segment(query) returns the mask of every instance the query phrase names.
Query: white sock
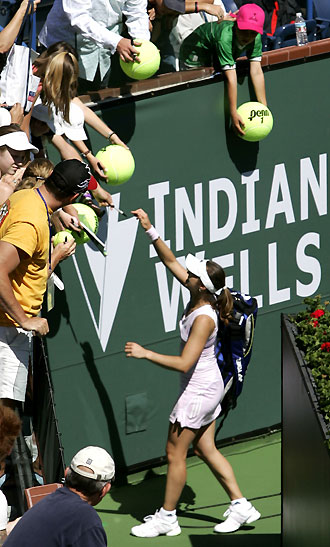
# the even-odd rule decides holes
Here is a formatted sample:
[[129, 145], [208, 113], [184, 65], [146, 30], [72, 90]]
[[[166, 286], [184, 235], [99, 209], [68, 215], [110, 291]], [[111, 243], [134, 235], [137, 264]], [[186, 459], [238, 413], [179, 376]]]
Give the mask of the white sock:
[[248, 503], [247, 499], [245, 498], [238, 498], [240, 499], [236, 499], [231, 501], [231, 505], [236, 505], [237, 503], [244, 504]]
[[163, 518], [167, 518], [175, 520], [176, 518], [176, 511], [175, 509], [171, 511], [165, 510], [162, 506], [159, 511], [160, 516]]

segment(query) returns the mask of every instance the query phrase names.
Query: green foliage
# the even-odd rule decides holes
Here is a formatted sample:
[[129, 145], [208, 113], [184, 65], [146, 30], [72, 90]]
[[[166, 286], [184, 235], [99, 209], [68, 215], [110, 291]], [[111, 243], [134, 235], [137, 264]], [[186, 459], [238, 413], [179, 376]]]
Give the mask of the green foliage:
[[[305, 299], [306, 309], [300, 312], [295, 316], [290, 317], [291, 322], [296, 325], [297, 330], [296, 341], [298, 347], [303, 353], [305, 362], [309, 368], [314, 379], [320, 410], [325, 420], [330, 432], [330, 311], [328, 310], [329, 302], [325, 301], [322, 303], [320, 294], [314, 297]], [[328, 445], [330, 449], [330, 439]]]

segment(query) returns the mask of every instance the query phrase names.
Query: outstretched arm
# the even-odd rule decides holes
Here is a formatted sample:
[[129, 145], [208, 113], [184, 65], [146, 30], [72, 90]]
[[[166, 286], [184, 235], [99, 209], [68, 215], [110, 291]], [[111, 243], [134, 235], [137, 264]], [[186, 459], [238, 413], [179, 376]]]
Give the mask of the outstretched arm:
[[230, 69], [224, 71], [224, 73], [227, 84], [228, 97], [230, 113], [231, 118], [233, 127], [236, 132], [244, 136], [244, 132], [242, 128], [244, 126], [243, 121], [237, 112], [237, 78], [236, 69]]
[[[180, 283], [185, 284], [187, 277], [187, 271], [178, 261], [170, 249], [162, 239], [159, 237], [152, 242], [159, 257], [164, 264], [171, 272], [180, 282]], [[147, 231], [152, 227], [151, 223], [147, 214], [143, 209], [138, 209], [130, 212], [136, 216], [144, 230]]]
[[261, 65], [261, 61], [250, 61], [250, 73], [251, 79], [254, 89], [257, 101], [267, 106], [264, 75]]
[[121, 36], [115, 32], [107, 29], [106, 27], [93, 18], [92, 1], [90, 0], [62, 0], [63, 10], [68, 18], [73, 29], [73, 31], [79, 32], [83, 37], [95, 43], [99, 46], [110, 50], [111, 54], [115, 53], [117, 45], [121, 38]]
[[[0, 53], [4, 53], [8, 51], [11, 47], [15, 41], [20, 29], [23, 20], [28, 6], [28, 0], [23, 0], [20, 6], [15, 14], [8, 24], [6, 25], [0, 33]], [[35, 11], [37, 7], [41, 0], [35, 0], [33, 3], [33, 10]]]
[[182, 372], [186, 372], [197, 362], [208, 339], [214, 329], [214, 322], [209, 316], [201, 315], [195, 319], [188, 339], [180, 356], [175, 356], [160, 354], [147, 349], [133, 342], [127, 342], [125, 346], [125, 350], [127, 357], [134, 357], [139, 359], [143, 358], [165, 368]]
[[[110, 144], [115, 144], [120, 145], [126, 148], [128, 148], [126, 144], [119, 138], [117, 134], [113, 132], [95, 112], [88, 107], [76, 96], [73, 100], [74, 104], [75, 103], [81, 108], [84, 114], [84, 119], [86, 123], [92, 127], [99, 133], [106, 138], [112, 143]], [[108, 136], [111, 134], [111, 137]]]
[[[218, 18], [218, 23], [224, 20], [225, 12], [222, 6], [218, 5], [208, 2], [198, 2], [198, 12], [203, 11]], [[196, 2], [191, 0], [186, 0], [185, 5], [185, 14], [195, 13], [196, 7]]]

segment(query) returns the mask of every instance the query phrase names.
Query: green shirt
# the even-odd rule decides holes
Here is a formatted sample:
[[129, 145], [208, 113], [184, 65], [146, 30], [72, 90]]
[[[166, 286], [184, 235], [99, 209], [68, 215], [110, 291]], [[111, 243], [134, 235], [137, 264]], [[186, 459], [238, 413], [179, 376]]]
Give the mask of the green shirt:
[[234, 30], [235, 21], [223, 21], [222, 23], [212, 22], [203, 24], [194, 30], [183, 42], [180, 49], [180, 60], [189, 67], [212, 66], [214, 55], [218, 57], [221, 68], [235, 68], [235, 60], [242, 55], [243, 49], [249, 59], [253, 59], [260, 60], [262, 53], [262, 43], [260, 34], [257, 35], [254, 41], [246, 46], [241, 46], [236, 38]]

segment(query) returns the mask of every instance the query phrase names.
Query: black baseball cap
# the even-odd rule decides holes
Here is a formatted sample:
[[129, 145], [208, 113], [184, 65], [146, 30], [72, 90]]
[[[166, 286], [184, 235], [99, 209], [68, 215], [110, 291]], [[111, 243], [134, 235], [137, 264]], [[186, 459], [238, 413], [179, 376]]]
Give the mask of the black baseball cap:
[[79, 194], [84, 192], [87, 190], [94, 190], [97, 186], [97, 182], [91, 174], [89, 167], [83, 162], [77, 159], [68, 159], [57, 164], [51, 174], [47, 179], [63, 193], [69, 195]]

